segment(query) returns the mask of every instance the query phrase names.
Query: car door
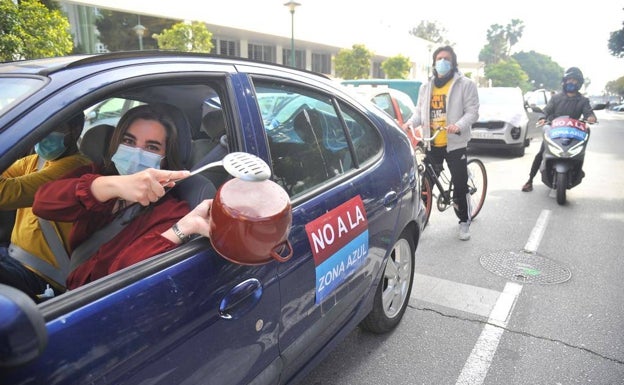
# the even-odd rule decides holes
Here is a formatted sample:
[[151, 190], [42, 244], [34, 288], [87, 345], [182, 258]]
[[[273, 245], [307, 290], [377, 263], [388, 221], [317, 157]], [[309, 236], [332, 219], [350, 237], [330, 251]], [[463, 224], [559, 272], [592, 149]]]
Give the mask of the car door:
[[[280, 297], [276, 263], [259, 266], [244, 266], [227, 261], [214, 251], [208, 239], [200, 238], [164, 254], [148, 259], [36, 306], [34, 312], [45, 319], [46, 347], [38, 357], [27, 364], [9, 370], [1, 369], [2, 383], [80, 384], [171, 384], [194, 383], [217, 384], [246, 384], [257, 378], [256, 383], [275, 384], [279, 376], [280, 360], [278, 346]], [[239, 111], [238, 101], [247, 97], [232, 87], [227, 74], [234, 72], [230, 66], [199, 63], [149, 64], [115, 68], [111, 61], [101, 73], [90, 73], [84, 78], [66, 75], [75, 78], [72, 84], [48, 96], [44, 102], [34, 106], [25, 118], [5, 128], [1, 137], [13, 138], [15, 132], [26, 132], [45, 128], [47, 120], [54, 121], [56, 112], [84, 108], [85, 91], [108, 97], [132, 89], [143, 89], [147, 95], [158, 87], [168, 86], [172, 95], [194, 95], [190, 92], [172, 92], [178, 85], [187, 90], [194, 89], [191, 85], [219, 84], [223, 102], [231, 117]], [[201, 112], [202, 98], [177, 101], [183, 106], [194, 103]], [[10, 304], [0, 301], [0, 313], [17, 311]], [[237, 118], [229, 124], [232, 130], [249, 123]], [[45, 343], [32, 337], [34, 343]]]
[[[286, 364], [283, 381], [290, 379], [353, 319], [356, 311], [368, 309], [363, 301], [376, 287], [386, 251], [391, 245], [399, 210], [396, 203], [401, 184], [401, 178], [396, 164], [390, 159], [391, 149], [385, 148], [382, 134], [366, 116], [351, 105], [319, 89], [312, 89], [294, 82], [278, 81], [257, 76], [252, 79], [259, 106], [267, 106], [277, 100], [282, 101], [278, 109], [261, 109], [275, 180], [287, 190], [293, 203], [293, 223], [289, 238], [294, 250], [294, 257], [279, 266], [280, 289], [282, 305], [280, 340], [280, 350]], [[344, 132], [349, 131], [349, 140]]]

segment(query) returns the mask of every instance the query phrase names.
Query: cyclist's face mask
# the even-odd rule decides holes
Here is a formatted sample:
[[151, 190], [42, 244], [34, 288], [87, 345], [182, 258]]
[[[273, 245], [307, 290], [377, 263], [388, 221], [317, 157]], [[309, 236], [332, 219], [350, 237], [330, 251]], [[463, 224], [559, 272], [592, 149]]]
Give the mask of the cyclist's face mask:
[[63, 154], [66, 150], [65, 141], [66, 133], [58, 132], [54, 131], [47, 136], [35, 145], [35, 151], [39, 156], [47, 161], [55, 160]]
[[120, 175], [128, 175], [136, 173], [149, 168], [160, 169], [161, 160], [165, 157], [136, 147], [129, 146], [124, 144], [120, 144], [117, 150], [111, 159]]

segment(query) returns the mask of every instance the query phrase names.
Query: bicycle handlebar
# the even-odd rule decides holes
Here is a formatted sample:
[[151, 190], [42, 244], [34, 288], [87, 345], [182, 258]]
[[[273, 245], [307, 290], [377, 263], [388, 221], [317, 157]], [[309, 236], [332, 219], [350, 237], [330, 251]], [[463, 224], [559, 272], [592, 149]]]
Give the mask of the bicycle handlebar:
[[[428, 138], [422, 137], [422, 141], [426, 142], [430, 142], [434, 140], [441, 131], [446, 130], [447, 130], [448, 127], [441, 127], [437, 129], [436, 128], [434, 133], [432, 136]], [[453, 134], [460, 136], [461, 135], [461, 131], [459, 131]]]

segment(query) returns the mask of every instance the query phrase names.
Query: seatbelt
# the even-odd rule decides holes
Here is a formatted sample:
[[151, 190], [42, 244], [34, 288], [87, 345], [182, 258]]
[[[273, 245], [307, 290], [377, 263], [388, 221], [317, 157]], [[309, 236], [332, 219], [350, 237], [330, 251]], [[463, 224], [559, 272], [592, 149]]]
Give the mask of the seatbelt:
[[[32, 254], [18, 246], [12, 243], [8, 246], [9, 255], [24, 264], [55, 282], [60, 287], [64, 288], [66, 284], [66, 278], [69, 272], [69, 257], [61, 239], [55, 229], [55, 225], [50, 221], [37, 217], [38, 221], [46, 242], [52, 253], [57, 260], [58, 268], [37, 256]], [[37, 167], [38, 171], [42, 170], [46, 160], [38, 156]]]
[[127, 208], [111, 222], [90, 236], [91, 237], [81, 244], [72, 252], [70, 260], [69, 269], [70, 273], [80, 266], [92, 256], [93, 256], [100, 246], [106, 243], [112, 239], [138, 215], [143, 207], [139, 204], [133, 204]]

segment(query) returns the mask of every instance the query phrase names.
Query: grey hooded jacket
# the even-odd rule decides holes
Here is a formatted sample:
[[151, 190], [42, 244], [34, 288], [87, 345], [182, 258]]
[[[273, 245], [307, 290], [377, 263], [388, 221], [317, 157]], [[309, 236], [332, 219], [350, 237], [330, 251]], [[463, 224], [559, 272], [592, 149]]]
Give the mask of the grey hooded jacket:
[[[461, 135], [448, 135], [447, 152], [466, 147], [471, 137], [471, 128], [473, 123], [477, 121], [479, 114], [479, 99], [476, 84], [471, 80], [467, 78], [460, 73], [456, 72], [453, 78], [453, 82], [450, 87], [447, 97], [447, 104], [446, 119], [447, 125], [454, 124], [460, 127]], [[430, 103], [433, 84], [433, 76], [429, 81], [420, 88], [417, 105], [414, 113], [407, 123], [414, 128], [422, 126], [423, 137], [430, 137]], [[426, 145], [429, 149], [430, 142]]]

